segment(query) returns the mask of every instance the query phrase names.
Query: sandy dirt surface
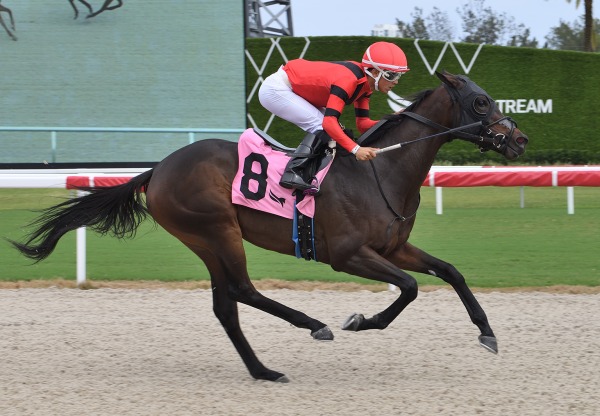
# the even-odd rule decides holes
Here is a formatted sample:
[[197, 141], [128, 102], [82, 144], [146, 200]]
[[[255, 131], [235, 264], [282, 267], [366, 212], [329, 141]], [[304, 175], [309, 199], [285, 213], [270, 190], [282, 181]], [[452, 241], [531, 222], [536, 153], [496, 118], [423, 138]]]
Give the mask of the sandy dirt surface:
[[600, 294], [515, 293], [477, 293], [499, 340], [500, 355], [494, 355], [477, 345], [478, 332], [455, 293], [447, 290], [423, 292], [387, 330], [352, 333], [339, 330], [340, 323], [353, 311], [371, 315], [387, 307], [398, 294], [393, 292], [296, 291], [285, 289], [262, 292], [272, 298], [329, 324], [337, 338], [331, 343], [313, 342], [308, 330], [294, 328], [278, 319], [244, 305], [240, 307], [242, 328], [262, 362], [270, 368], [284, 373], [292, 380], [288, 385], [252, 380], [212, 311], [211, 293], [207, 290], [117, 289], [82, 290], [53, 288], [0, 290], [0, 415], [433, 415], [600, 415]]
[[[380, 283], [366, 284], [343, 282], [297, 281], [290, 281], [275, 279], [252, 280], [254, 285], [258, 290], [267, 290], [284, 289], [310, 291], [315, 290], [331, 290], [349, 292], [355, 292], [363, 290], [374, 292], [388, 291], [388, 285]], [[211, 288], [210, 281], [206, 280], [201, 281], [167, 282], [153, 280], [123, 281], [94, 281], [88, 280], [79, 288], [86, 289], [100, 289], [104, 288], [119, 289], [167, 289], [172, 290], [179, 289], [190, 290]], [[474, 293], [490, 293], [494, 292], [509, 293], [527, 293], [534, 292], [572, 294], [600, 294], [600, 286], [592, 286], [556, 285], [552, 286], [522, 287], [487, 288], [470, 287]], [[56, 287], [60, 289], [78, 287], [75, 280], [56, 279], [54, 280], [10, 281], [0, 281], [0, 289], [43, 288]], [[426, 286], [419, 286], [419, 290], [423, 292], [429, 292], [442, 289], [451, 289], [450, 285], [430, 285]]]

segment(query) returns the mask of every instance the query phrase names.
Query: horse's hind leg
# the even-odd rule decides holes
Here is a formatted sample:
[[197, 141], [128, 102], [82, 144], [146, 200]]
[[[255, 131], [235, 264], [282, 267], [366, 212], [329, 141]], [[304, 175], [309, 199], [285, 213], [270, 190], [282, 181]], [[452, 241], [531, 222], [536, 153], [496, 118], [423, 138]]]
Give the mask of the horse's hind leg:
[[284, 374], [274, 371], [268, 369], [259, 361], [245, 337], [240, 327], [238, 315], [237, 303], [228, 297], [226, 279], [222, 269], [217, 259], [208, 251], [196, 246], [186, 245], [200, 257], [206, 265], [210, 273], [213, 297], [213, 310], [252, 376], [257, 379], [261, 379], [279, 382], [287, 382], [289, 381]]
[[[6, 12], [9, 14], [11, 21], [11, 25], [13, 30], [16, 30], [14, 21], [13, 16], [11, 10], [5, 7], [0, 5], [0, 12]], [[4, 28], [11, 38], [15, 41], [19, 39], [8, 29], [0, 14], [0, 23]]]
[[258, 292], [251, 283], [247, 270], [245, 253], [239, 228], [225, 232], [226, 236], [210, 241], [210, 250], [218, 260], [224, 272], [228, 297], [232, 300], [246, 304], [280, 318], [299, 328], [309, 329], [313, 338], [319, 341], [332, 341], [334, 336], [325, 324], [302, 313], [270, 299]]
[[416, 272], [433, 275], [438, 277], [452, 286], [462, 301], [473, 323], [478, 327], [481, 332], [479, 339], [480, 345], [495, 353], [498, 353], [496, 338], [488, 322], [487, 316], [467, 285], [463, 276], [454, 266], [432, 256], [407, 242], [398, 249], [385, 258], [400, 268]]
[[0, 5], [0, 11], [3, 11], [8, 13], [10, 18], [12, 30], [16, 30], [15, 24], [12, 12], [11, 10], [5, 7]]

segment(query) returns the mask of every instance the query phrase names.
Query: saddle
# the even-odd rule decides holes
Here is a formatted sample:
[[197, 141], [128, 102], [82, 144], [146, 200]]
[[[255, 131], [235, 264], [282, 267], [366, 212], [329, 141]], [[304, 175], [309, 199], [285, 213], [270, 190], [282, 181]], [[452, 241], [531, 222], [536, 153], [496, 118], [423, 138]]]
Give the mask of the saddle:
[[277, 141], [265, 132], [257, 128], [252, 129], [257, 135], [263, 139], [266, 144], [270, 146], [275, 150], [280, 151], [286, 153], [295, 151], [297, 149], [287, 147]]
[[[334, 147], [323, 146], [323, 150], [318, 153], [311, 162], [309, 167], [305, 168], [303, 173], [305, 177], [303, 179], [308, 182], [315, 177], [317, 173], [327, 167], [334, 157], [335, 142], [334, 142]], [[292, 153], [296, 151], [296, 149], [285, 146], [277, 141], [265, 132], [257, 128], [253, 128], [254, 132], [268, 145], [274, 150], [283, 152], [292, 157]]]

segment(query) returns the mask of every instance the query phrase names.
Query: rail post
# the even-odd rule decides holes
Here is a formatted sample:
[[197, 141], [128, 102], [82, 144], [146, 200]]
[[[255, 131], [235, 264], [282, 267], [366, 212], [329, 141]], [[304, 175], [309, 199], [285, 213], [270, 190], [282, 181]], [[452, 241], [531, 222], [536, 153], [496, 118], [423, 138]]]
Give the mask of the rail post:
[[52, 152], [51, 159], [52, 163], [56, 163], [56, 150], [57, 144], [56, 135], [56, 131], [51, 131], [51, 146]]
[[568, 214], [574, 214], [574, 187], [567, 187], [567, 194], [568, 210]]
[[[81, 227], [76, 230], [76, 270], [77, 286], [78, 286], [86, 282], [86, 227]], [[85, 191], [77, 190], [77, 197], [83, 197], [89, 193]]]
[[442, 187], [436, 187], [436, 214], [441, 215], [442, 215], [443, 211], [442, 192]]
[[522, 185], [520, 188], [520, 208], [524, 208], [525, 203], [524, 202], [524, 188]]

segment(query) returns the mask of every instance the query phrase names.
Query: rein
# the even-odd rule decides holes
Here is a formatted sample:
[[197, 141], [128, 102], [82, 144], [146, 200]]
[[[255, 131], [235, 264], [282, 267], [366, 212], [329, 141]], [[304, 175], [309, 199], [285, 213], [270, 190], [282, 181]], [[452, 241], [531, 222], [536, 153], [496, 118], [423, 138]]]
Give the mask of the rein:
[[[450, 141], [455, 137], [473, 143], [478, 146], [481, 153], [488, 151], [495, 148], [500, 154], [504, 155], [512, 137], [517, 124], [511, 117], [505, 116], [494, 122], [489, 122], [496, 108], [495, 102], [489, 95], [466, 76], [459, 77], [465, 83], [460, 91], [449, 86], [441, 74], [436, 74], [444, 83], [443, 85], [451, 97], [453, 106], [453, 114], [452, 118], [453, 128], [445, 127], [422, 116], [409, 111], [401, 112], [399, 116], [408, 117], [441, 131], [440, 133], [386, 147], [375, 151], [376, 154], [383, 153], [431, 138], [450, 133]], [[405, 221], [415, 216], [420, 204], [420, 192], [419, 196], [419, 203], [414, 213], [408, 217], [404, 217], [396, 212], [390, 204], [382, 188], [375, 165], [370, 161], [379, 190], [388, 208], [395, 216], [387, 228], [386, 239], [388, 238], [394, 222], [398, 219]], [[489, 109], [484, 113], [477, 110], [475, 103], [477, 96], [485, 95], [489, 101]], [[382, 120], [366, 132], [357, 140], [357, 144], [361, 144], [387, 120]], [[508, 136], [501, 133], [495, 134], [491, 131], [491, 126], [499, 123], [511, 130]], [[459, 124], [471, 121], [475, 122], [454, 128], [458, 114]]]
[[[414, 143], [445, 134], [454, 133], [466, 129], [483, 126], [483, 122], [479, 121], [471, 124], [451, 129], [436, 123], [426, 118], [411, 112], [400, 113], [442, 131], [441, 133], [436, 134], [391, 146], [375, 151], [375, 153], [383, 153], [392, 150]], [[387, 227], [386, 236], [386, 240], [388, 239], [391, 231], [391, 229], [396, 220], [405, 221], [414, 217], [419, 209], [421, 200], [419, 192], [418, 199], [418, 204], [414, 213], [407, 217], [405, 217], [397, 213], [390, 204], [382, 188], [376, 168], [372, 160], [369, 160], [380, 192], [388, 208], [395, 216]], [[491, 144], [493, 144], [493, 139], [474, 136], [477, 137], [479, 142], [485, 139], [491, 140]]]
[[394, 223], [398, 218], [402, 221], [405, 221], [415, 216], [420, 206], [421, 198], [419, 192], [418, 197], [418, 203], [417, 207], [412, 215], [405, 217], [397, 213], [390, 204], [387, 198], [384, 193], [379, 179], [378, 174], [372, 160], [369, 160], [370, 164], [371, 164], [378, 187], [382, 196], [388, 207], [392, 212], [395, 216], [387, 228], [386, 237], [386, 241], [389, 236], [392, 227]]
[[[480, 121], [467, 125], [451, 129], [440, 125], [428, 119], [413, 113], [407, 111], [406, 115], [417, 120], [443, 131], [440, 133], [428, 136], [410, 141], [401, 143], [383, 148], [375, 151], [376, 154], [383, 153], [400, 148], [409, 144], [415, 143], [426, 139], [436, 137], [445, 134], [453, 133], [461, 130], [470, 128], [474, 127], [478, 127], [483, 125], [481, 121]], [[477, 141], [482, 141], [486, 139], [491, 140], [486, 142], [493, 144], [493, 139], [489, 138], [480, 138], [482, 139]]]
[[[382, 153], [430, 138], [445, 134], [456, 132], [467, 128], [478, 127], [484, 125], [481, 121], [464, 126], [451, 129], [436, 123], [424, 117], [410, 112], [402, 113], [423, 123], [443, 131], [440, 133], [391, 146], [375, 151], [377, 154]], [[388, 239], [391, 231], [391, 229], [396, 220], [405, 221], [414, 217], [419, 209], [421, 200], [420, 193], [418, 195], [418, 204], [413, 214], [407, 217], [402, 216], [396, 212], [389, 202], [382, 188], [376, 168], [372, 160], [369, 160], [380, 192], [388, 208], [395, 216], [387, 227], [386, 236], [386, 240]]]
[[[504, 155], [517, 123], [509, 117], [504, 117], [492, 123], [488, 123], [495, 109], [495, 102], [488, 96], [491, 103], [489, 111], [485, 114], [473, 112], [471, 106], [475, 110], [474, 106], [465, 105], [468, 97], [462, 97], [460, 92], [453, 90], [443, 83], [452, 100], [453, 108], [453, 129], [443, 126], [413, 112], [405, 111], [398, 115], [408, 117], [441, 131], [436, 134], [394, 145], [375, 151], [376, 154], [383, 153], [434, 137], [447, 134], [466, 141], [476, 144], [482, 153], [496, 147]], [[382, 188], [375, 166], [371, 160], [371, 164], [379, 190], [388, 208], [395, 216], [387, 228], [386, 239], [388, 238], [395, 220], [405, 221], [415, 216], [420, 204], [420, 192], [419, 196], [419, 203], [414, 213], [408, 217], [404, 217], [396, 212], [390, 204]], [[487, 96], [484, 91], [479, 89], [472, 81], [465, 77], [464, 81], [467, 88], [463, 87], [464, 93], [469, 95], [482, 92]], [[510, 135], [496, 134], [492, 137], [493, 132], [490, 127], [497, 123], [508, 124]], [[476, 122], [454, 128], [458, 114], [461, 122], [468, 120]], [[371, 129], [357, 143], [362, 142], [377, 129]], [[463, 130], [471, 130], [473, 133], [476, 128], [477, 135]], [[461, 110], [457, 113], [457, 108], [460, 104]], [[384, 124], [380, 122], [376, 126]]]

